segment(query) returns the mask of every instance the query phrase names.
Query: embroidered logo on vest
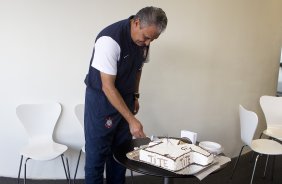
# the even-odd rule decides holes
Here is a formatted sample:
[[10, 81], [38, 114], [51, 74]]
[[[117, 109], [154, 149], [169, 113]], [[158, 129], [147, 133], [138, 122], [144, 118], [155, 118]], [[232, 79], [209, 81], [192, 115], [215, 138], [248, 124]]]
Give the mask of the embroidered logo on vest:
[[106, 127], [107, 128], [111, 128], [112, 126], [112, 121], [111, 117], [110, 117], [106, 118], [105, 128]]

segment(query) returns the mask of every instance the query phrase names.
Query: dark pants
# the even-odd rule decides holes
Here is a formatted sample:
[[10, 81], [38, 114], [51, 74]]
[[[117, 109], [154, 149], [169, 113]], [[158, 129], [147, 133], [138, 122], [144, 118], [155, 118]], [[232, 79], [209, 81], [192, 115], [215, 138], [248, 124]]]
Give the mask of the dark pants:
[[[103, 184], [103, 177], [104, 167], [106, 163], [106, 178], [107, 184], [125, 184], [125, 174], [126, 168], [118, 164], [114, 159], [112, 153], [117, 150], [115, 149], [120, 145], [127, 142], [132, 139], [128, 124], [125, 120], [112, 106], [108, 101], [104, 94], [99, 91], [95, 91], [87, 89], [86, 91], [85, 110], [84, 126], [85, 130], [86, 152], [85, 175], [85, 184]], [[132, 98], [127, 99], [131, 101]], [[133, 105], [133, 102], [129, 103]]]

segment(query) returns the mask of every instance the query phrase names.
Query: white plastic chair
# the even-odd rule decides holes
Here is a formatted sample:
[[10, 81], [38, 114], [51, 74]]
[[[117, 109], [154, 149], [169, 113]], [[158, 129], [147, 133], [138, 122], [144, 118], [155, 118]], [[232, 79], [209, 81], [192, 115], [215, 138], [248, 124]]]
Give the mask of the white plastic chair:
[[[79, 104], [75, 106], [75, 114], [77, 118], [82, 126], [82, 127], [84, 131], [84, 104]], [[82, 152], [85, 153], [85, 146], [83, 146], [80, 151], [79, 154], [78, 158], [75, 172], [74, 177], [74, 184], [75, 182], [76, 176], [80, 160], [81, 154]]]
[[[258, 118], [256, 114], [256, 113], [247, 110], [242, 106], [240, 104], [239, 109], [240, 119], [241, 135], [241, 139], [244, 144], [245, 144], [241, 149], [240, 153], [237, 159], [232, 173], [231, 178], [232, 179], [242, 152], [242, 151], [245, 146], [249, 146], [254, 152], [258, 153], [254, 165], [251, 181], [250, 183], [252, 184], [255, 171], [257, 162], [260, 155], [281, 155], [282, 153], [282, 145], [279, 143], [273, 140], [265, 139], [259, 139], [253, 140], [253, 137], [257, 127], [258, 123]], [[266, 172], [266, 168], [267, 164], [265, 167]]]
[[263, 133], [271, 138], [273, 138], [282, 141], [282, 97], [268, 96], [262, 96], [260, 99], [260, 104], [266, 119], [267, 129], [263, 131]]
[[23, 148], [20, 152], [21, 157], [18, 175], [18, 184], [20, 180], [21, 169], [23, 157], [27, 158], [25, 159], [24, 173], [24, 184], [26, 184], [26, 172], [27, 160], [31, 159], [39, 161], [43, 161], [52, 160], [60, 156], [62, 161], [67, 181], [70, 183], [70, 174], [69, 170], [68, 159], [66, 158], [67, 171], [66, 169], [64, 159], [64, 153], [69, 148], [65, 145], [59, 144], [53, 141], [53, 131], [56, 124], [61, 113], [61, 105], [58, 103], [49, 103], [45, 104], [25, 104], [19, 105], [16, 109], [16, 113], [19, 119], [22, 123], [27, 133], [28, 137], [28, 145]]

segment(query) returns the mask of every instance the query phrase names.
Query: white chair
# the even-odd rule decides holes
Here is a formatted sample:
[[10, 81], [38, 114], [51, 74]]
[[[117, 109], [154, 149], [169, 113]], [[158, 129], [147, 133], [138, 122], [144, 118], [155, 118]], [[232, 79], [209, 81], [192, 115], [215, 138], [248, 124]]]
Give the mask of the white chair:
[[[281, 155], [282, 153], [282, 145], [279, 143], [273, 140], [265, 139], [259, 139], [253, 140], [253, 137], [257, 127], [258, 123], [258, 118], [256, 114], [256, 113], [247, 110], [243, 107], [240, 104], [239, 111], [240, 117], [241, 137], [242, 142], [245, 144], [241, 149], [240, 153], [236, 161], [231, 177], [232, 180], [232, 178], [237, 166], [239, 160], [243, 149], [245, 146], [249, 146], [254, 152], [258, 153], [254, 165], [251, 181], [250, 183], [252, 184], [255, 171], [257, 162], [260, 155]], [[266, 168], [265, 166], [265, 170], [266, 172]]]
[[260, 99], [260, 104], [266, 119], [267, 129], [263, 131], [263, 133], [271, 138], [273, 138], [282, 141], [282, 97], [268, 96], [262, 96]]
[[26, 184], [26, 172], [27, 160], [31, 159], [39, 161], [43, 161], [52, 160], [60, 156], [62, 161], [67, 181], [70, 183], [70, 174], [69, 170], [68, 159], [66, 158], [67, 171], [65, 165], [64, 158], [64, 154], [68, 147], [64, 145], [54, 142], [52, 137], [54, 128], [56, 124], [61, 113], [61, 105], [58, 103], [47, 103], [45, 104], [25, 104], [19, 105], [16, 109], [16, 113], [19, 119], [22, 123], [27, 133], [28, 137], [28, 145], [23, 148], [20, 152], [21, 157], [18, 175], [18, 184], [20, 181], [21, 169], [23, 157], [26, 157], [24, 168], [24, 184]]
[[[75, 114], [81, 125], [84, 131], [84, 104], [79, 104], [75, 106]], [[85, 146], [83, 146], [80, 151], [79, 154], [78, 158], [75, 172], [74, 177], [74, 184], [75, 182], [76, 176], [80, 160], [81, 154], [82, 152], [85, 153]]]

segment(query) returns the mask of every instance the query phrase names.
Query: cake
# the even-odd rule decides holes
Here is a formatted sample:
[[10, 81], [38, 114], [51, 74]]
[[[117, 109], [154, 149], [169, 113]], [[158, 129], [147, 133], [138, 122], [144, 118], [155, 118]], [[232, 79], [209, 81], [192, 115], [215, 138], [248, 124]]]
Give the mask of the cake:
[[214, 159], [214, 155], [202, 148], [193, 144], [189, 144], [179, 140], [170, 138], [164, 138], [159, 140], [156, 142], [151, 142], [147, 147], [140, 149], [139, 154], [139, 160], [146, 163], [172, 171], [178, 171], [183, 169], [192, 164], [196, 164], [202, 166], [206, 166], [212, 163]]

